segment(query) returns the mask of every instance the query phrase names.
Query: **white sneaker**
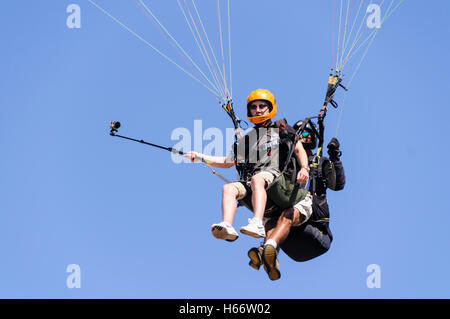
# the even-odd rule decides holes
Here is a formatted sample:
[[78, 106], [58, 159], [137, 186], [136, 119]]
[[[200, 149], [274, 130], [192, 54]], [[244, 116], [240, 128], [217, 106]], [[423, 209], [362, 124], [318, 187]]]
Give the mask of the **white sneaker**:
[[223, 239], [231, 242], [237, 239], [239, 236], [235, 229], [229, 224], [225, 222], [221, 222], [217, 224], [213, 224], [211, 227], [211, 230], [214, 237], [218, 239]]
[[250, 218], [252, 219], [248, 219], [249, 223], [248, 225], [240, 228], [240, 232], [247, 235], [251, 236], [255, 238], [262, 238], [266, 236], [264, 226], [261, 220], [260, 220], [254, 218]]

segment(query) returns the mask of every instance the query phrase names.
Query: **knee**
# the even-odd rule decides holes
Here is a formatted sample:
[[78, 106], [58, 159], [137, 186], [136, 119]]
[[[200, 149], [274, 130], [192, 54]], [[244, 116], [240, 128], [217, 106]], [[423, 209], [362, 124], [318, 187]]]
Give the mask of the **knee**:
[[237, 196], [238, 192], [238, 191], [235, 186], [234, 186], [231, 184], [224, 184], [222, 190], [224, 196]]
[[252, 189], [255, 189], [255, 187], [265, 188], [265, 180], [260, 176], [258, 176], [256, 175], [251, 178], [251, 185]]
[[294, 224], [295, 214], [294, 209], [292, 208], [288, 208], [290, 209], [285, 210], [280, 217], [279, 222], [280, 223], [284, 225], [291, 226]]

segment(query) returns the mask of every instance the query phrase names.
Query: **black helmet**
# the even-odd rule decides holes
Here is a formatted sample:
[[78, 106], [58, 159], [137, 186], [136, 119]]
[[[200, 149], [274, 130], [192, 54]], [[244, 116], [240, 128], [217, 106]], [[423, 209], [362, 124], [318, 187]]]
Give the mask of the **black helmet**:
[[[315, 149], [317, 145], [317, 137], [315, 133], [317, 130], [316, 126], [310, 120], [304, 127], [302, 131], [298, 132], [300, 135], [300, 139], [308, 137], [308, 135], [311, 135], [311, 142], [307, 143], [306, 142], [302, 142], [303, 146], [311, 150]], [[298, 121], [293, 127], [297, 132], [301, 127], [303, 123], [303, 121]]]

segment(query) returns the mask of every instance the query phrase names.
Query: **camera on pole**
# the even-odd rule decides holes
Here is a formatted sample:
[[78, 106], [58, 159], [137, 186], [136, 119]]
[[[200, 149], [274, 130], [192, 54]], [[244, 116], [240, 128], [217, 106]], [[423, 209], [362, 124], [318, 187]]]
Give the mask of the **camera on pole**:
[[111, 131], [110, 130], [110, 135], [114, 136], [117, 131], [118, 133], [118, 129], [119, 129], [121, 125], [120, 122], [116, 121], [111, 121], [110, 125]]

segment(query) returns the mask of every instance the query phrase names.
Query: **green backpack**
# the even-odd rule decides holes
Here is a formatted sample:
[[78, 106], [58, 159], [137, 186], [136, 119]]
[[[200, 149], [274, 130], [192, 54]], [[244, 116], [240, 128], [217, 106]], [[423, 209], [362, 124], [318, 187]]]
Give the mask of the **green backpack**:
[[280, 208], [285, 209], [292, 207], [299, 202], [305, 198], [308, 192], [305, 188], [301, 188], [299, 184], [294, 182], [290, 179], [282, 172], [273, 182], [267, 190], [267, 194], [274, 203], [276, 205]]

